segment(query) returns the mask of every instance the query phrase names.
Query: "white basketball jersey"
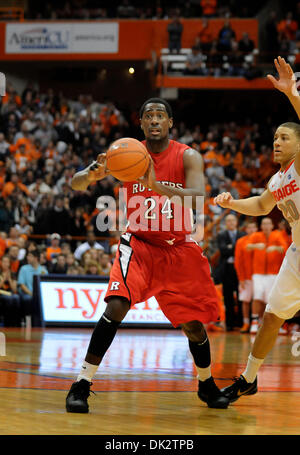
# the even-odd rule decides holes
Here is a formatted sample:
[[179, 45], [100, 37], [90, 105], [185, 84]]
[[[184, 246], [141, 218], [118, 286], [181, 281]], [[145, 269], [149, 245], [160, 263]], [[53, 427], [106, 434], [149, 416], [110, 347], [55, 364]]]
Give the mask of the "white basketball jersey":
[[292, 232], [292, 239], [296, 246], [300, 249], [300, 177], [297, 173], [293, 162], [283, 171], [277, 172], [271, 179], [268, 185], [268, 189], [273, 195], [278, 208], [282, 211], [284, 217], [290, 224]]

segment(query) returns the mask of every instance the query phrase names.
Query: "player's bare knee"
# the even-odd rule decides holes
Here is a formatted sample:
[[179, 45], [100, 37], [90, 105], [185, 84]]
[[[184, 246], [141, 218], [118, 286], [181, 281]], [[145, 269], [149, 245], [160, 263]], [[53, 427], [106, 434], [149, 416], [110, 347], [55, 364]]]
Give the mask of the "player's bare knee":
[[200, 321], [190, 321], [190, 322], [182, 324], [181, 327], [183, 331], [189, 340], [195, 342], [202, 342], [206, 337], [206, 333], [205, 329], [203, 325]]
[[115, 321], [119, 321], [120, 322], [123, 320], [130, 308], [130, 304], [128, 300], [124, 298], [118, 297], [113, 297], [108, 301], [107, 306], [105, 311], [105, 315]]
[[263, 326], [266, 328], [270, 330], [279, 330], [284, 321], [284, 320], [280, 318], [273, 313], [266, 311], [265, 312], [263, 318]]

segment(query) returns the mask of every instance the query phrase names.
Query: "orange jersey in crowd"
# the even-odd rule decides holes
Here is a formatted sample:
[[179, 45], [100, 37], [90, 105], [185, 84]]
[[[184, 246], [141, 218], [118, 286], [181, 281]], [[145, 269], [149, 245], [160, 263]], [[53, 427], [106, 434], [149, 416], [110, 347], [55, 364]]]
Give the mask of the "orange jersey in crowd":
[[291, 245], [292, 241], [291, 232], [290, 234], [285, 230], [281, 230], [279, 231], [283, 238], [287, 244], [288, 248]]
[[55, 248], [51, 247], [48, 247], [46, 250], [46, 257], [48, 261], [51, 261], [52, 257], [52, 255], [57, 255], [61, 253], [61, 248], [59, 247]]
[[201, 0], [202, 14], [205, 15], [212, 15], [216, 14], [217, 4], [217, 0]]
[[250, 235], [246, 235], [238, 239], [235, 246], [235, 251], [234, 264], [235, 268], [239, 281], [251, 280], [252, 274], [252, 251], [247, 250], [247, 246], [249, 242]]
[[[254, 233], [250, 235], [248, 245], [263, 244], [266, 246], [262, 249], [252, 249], [252, 268], [253, 274], [276, 274], [278, 273], [286, 251], [288, 246], [286, 242], [283, 237], [279, 231], [275, 230], [270, 233], [268, 240], [263, 232], [259, 231]], [[278, 251], [266, 252], [267, 248], [271, 246], [281, 246], [283, 249], [282, 253]]]
[[12, 182], [6, 182], [3, 188], [2, 194], [3, 198], [5, 198], [11, 195], [11, 194], [17, 187], [20, 188], [21, 191], [28, 195], [30, 193], [28, 189], [25, 185], [20, 182], [19, 182], [15, 184]]
[[20, 265], [20, 261], [18, 260], [14, 260], [16, 261], [11, 261], [11, 270], [13, 273], [17, 273], [19, 269]]
[[5, 252], [7, 247], [6, 243], [4, 239], [0, 238], [0, 259], [4, 254]]
[[245, 181], [233, 181], [232, 183], [232, 187], [236, 189], [238, 191], [240, 200], [245, 198], [248, 197], [251, 191], [251, 187], [249, 183]]

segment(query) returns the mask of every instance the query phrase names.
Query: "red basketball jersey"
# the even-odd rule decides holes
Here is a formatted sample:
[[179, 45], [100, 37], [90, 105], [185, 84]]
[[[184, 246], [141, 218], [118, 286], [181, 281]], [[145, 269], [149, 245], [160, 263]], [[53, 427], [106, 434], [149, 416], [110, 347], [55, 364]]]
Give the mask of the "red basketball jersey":
[[[127, 211], [128, 226], [126, 231], [133, 234], [137, 237], [156, 245], [171, 245], [186, 241], [186, 235], [190, 234], [192, 230], [192, 209], [184, 208], [178, 201], [157, 194], [151, 189], [145, 188], [141, 183], [137, 182], [127, 182], [123, 185]], [[183, 160], [184, 151], [190, 148], [186, 145], [170, 140], [169, 145], [164, 151], [157, 154], [148, 151], [153, 160], [157, 181], [164, 185], [176, 188], [185, 188], [185, 174]], [[142, 142], [146, 147], [146, 141]]]

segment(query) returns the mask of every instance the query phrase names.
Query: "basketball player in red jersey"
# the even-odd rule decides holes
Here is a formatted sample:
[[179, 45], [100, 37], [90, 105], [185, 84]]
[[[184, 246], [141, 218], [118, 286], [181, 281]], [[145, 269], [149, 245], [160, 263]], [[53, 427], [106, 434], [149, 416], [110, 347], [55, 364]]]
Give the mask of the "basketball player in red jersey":
[[[144, 143], [151, 157], [150, 165], [146, 174], [139, 182], [131, 182], [123, 184], [126, 191], [128, 227], [126, 232], [121, 237], [116, 258], [113, 265], [105, 299], [107, 306], [92, 335], [87, 354], [78, 378], [72, 385], [66, 400], [66, 408], [68, 412], [88, 412], [88, 398], [92, 379], [95, 374], [102, 359], [110, 345], [122, 320], [134, 304], [155, 296], [163, 312], [175, 327], [180, 326], [188, 339], [189, 347], [197, 368], [199, 382], [198, 397], [210, 407], [217, 408], [227, 408], [229, 400], [223, 396], [212, 378], [210, 366], [211, 361], [209, 341], [203, 323], [217, 320], [218, 316], [217, 296], [210, 274], [209, 264], [198, 244], [186, 237], [192, 231], [188, 228], [177, 229], [175, 215], [184, 216], [187, 210], [185, 196], [189, 196], [194, 208], [196, 204], [196, 197], [204, 197], [204, 182], [202, 158], [199, 153], [185, 145], [169, 139], [169, 130], [173, 124], [171, 107], [164, 99], [152, 98], [144, 103], [140, 112], [141, 126], [146, 139]], [[91, 182], [104, 178], [108, 174], [104, 154], [94, 163], [73, 177], [72, 188], [78, 190], [85, 190]], [[134, 219], [133, 200], [137, 196], [143, 209], [139, 217], [139, 223]], [[176, 195], [180, 204], [172, 204], [169, 199]], [[167, 232], [162, 227], [170, 223]]]

